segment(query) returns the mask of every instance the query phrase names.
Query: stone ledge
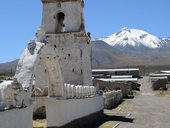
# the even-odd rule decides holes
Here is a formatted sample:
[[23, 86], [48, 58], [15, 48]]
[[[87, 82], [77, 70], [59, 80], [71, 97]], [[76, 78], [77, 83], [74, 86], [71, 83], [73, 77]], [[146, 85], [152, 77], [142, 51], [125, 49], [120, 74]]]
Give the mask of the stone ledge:
[[69, 36], [72, 35], [76, 37], [88, 37], [89, 38], [87, 34], [88, 33], [82, 32], [67, 32], [63, 33], [47, 33], [45, 34], [46, 38], [52, 37], [56, 36], [55, 37], [65, 36]]

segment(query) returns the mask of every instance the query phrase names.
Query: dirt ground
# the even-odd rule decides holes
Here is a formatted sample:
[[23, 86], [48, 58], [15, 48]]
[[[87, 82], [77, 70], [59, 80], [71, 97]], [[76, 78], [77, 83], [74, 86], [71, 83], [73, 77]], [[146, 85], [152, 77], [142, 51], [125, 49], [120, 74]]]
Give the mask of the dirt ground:
[[160, 95], [156, 94], [159, 92], [153, 92], [151, 88], [150, 82], [148, 77], [144, 77], [144, 78], [139, 80], [139, 83], [141, 83], [141, 91], [139, 95], [135, 97], [132, 101], [133, 102], [133, 106], [131, 110], [129, 110], [129, 113], [131, 113], [129, 117], [130, 119], [134, 119], [133, 122], [121, 122], [119, 126], [116, 128], [170, 128], [170, 99], [169, 94], [168, 96], [169, 91], [165, 92], [162, 93], [166, 94], [167, 92], [167, 95]]
[[46, 128], [46, 119], [41, 120], [37, 119], [38, 120], [34, 120], [33, 123], [33, 128]]

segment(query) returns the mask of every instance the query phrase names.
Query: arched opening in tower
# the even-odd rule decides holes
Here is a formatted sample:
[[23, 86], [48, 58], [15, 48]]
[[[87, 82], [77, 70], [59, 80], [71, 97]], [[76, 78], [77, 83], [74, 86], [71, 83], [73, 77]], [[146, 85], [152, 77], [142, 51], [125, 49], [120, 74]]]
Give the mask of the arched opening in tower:
[[65, 14], [61, 12], [57, 14], [56, 21], [56, 33], [65, 32], [65, 26], [64, 22]]

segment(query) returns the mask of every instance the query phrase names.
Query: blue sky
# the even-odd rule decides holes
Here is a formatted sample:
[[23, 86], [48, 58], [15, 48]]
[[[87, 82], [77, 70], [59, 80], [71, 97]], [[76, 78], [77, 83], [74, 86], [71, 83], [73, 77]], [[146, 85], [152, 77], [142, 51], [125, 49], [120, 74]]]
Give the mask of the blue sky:
[[[118, 31], [124, 27], [141, 29], [146, 31], [159, 37], [170, 37], [170, 0], [85, 0], [85, 7], [84, 11], [85, 13], [86, 31], [90, 31], [93, 38], [107, 36], [112, 34]], [[19, 58], [27, 44], [28, 41], [35, 38], [35, 33], [37, 29], [41, 24], [42, 11], [42, 7], [41, 0], [16, 0], [6, 1], [2, 0], [0, 6], [0, 38], [0, 63], [12, 60]]]

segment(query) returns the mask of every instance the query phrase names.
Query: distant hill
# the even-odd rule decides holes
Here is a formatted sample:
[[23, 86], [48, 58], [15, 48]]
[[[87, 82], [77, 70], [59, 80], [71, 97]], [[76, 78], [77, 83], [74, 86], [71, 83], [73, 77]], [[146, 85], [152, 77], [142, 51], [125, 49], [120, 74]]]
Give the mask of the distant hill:
[[18, 64], [18, 59], [10, 62], [0, 64], [0, 74], [14, 74], [16, 70], [17, 62]]
[[[92, 43], [94, 47], [92, 47], [93, 54], [93, 58], [95, 58], [93, 61], [93, 66], [97, 68], [104, 68], [121, 67], [142, 66], [153, 66], [170, 65], [170, 38], [159, 38], [146, 32], [142, 30], [134, 29], [123, 28], [118, 32], [108, 37], [95, 39]], [[102, 47], [98, 47], [98, 45], [100, 46], [101, 42], [102, 42], [104, 46], [107, 44], [107, 50], [103, 47]], [[107, 57], [106, 57], [101, 54], [106, 54], [107, 52]], [[97, 52], [96, 51], [96, 45], [98, 48]], [[117, 51], [115, 52], [120, 54], [115, 54], [114, 51]], [[96, 61], [101, 63], [96, 63]]]
[[128, 59], [130, 57], [119, 50], [115, 48], [112, 47], [103, 41], [93, 41], [91, 42], [92, 46], [92, 64], [93, 68], [101, 68], [114, 67], [116, 65], [121, 65], [121, 63], [125, 63], [127, 61], [126, 58]]

